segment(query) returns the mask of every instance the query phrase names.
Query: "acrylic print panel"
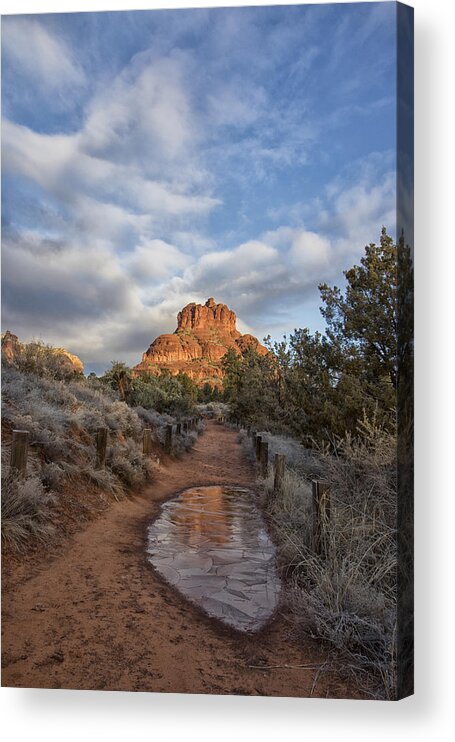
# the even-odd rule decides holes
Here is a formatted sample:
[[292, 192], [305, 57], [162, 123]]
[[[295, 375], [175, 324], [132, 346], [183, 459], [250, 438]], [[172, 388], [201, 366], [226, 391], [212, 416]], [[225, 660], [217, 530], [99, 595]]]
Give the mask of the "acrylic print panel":
[[3, 171], [2, 312], [3, 465], [2, 470], [3, 625], [2, 683], [22, 687], [396, 700], [413, 692], [412, 501], [413, 10], [395, 2], [5, 16], [2, 20]]

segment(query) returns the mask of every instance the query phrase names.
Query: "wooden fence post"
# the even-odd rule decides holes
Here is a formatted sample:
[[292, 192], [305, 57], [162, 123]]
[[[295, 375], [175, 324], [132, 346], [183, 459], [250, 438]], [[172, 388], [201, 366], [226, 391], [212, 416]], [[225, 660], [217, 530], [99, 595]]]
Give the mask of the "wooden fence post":
[[281, 493], [283, 490], [284, 480], [286, 455], [277, 453], [275, 456], [275, 465], [274, 484], [273, 493], [275, 496]]
[[172, 424], [168, 424], [166, 427], [165, 442], [165, 447], [164, 445], [165, 451], [166, 453], [170, 454], [172, 450], [172, 437], [173, 429]]
[[108, 429], [105, 427], [100, 427], [97, 432], [95, 437], [96, 443], [96, 447], [95, 468], [100, 469], [105, 467], [107, 440]]
[[327, 532], [330, 519], [330, 488], [328, 483], [324, 481], [314, 480], [312, 482], [313, 508], [313, 538], [314, 550], [318, 555], [327, 554]]
[[143, 455], [147, 455], [151, 454], [152, 448], [152, 430], [146, 427], [143, 431]]
[[180, 435], [182, 431], [182, 425], [180, 422], [176, 424], [176, 435]]
[[182, 430], [183, 428], [183, 433], [186, 433], [188, 429], [188, 425], [187, 421], [184, 421], [183, 423]]
[[256, 459], [259, 463], [260, 457], [260, 449], [262, 440], [262, 436], [258, 435], [256, 435]]
[[260, 465], [261, 475], [263, 479], [267, 478], [268, 474], [268, 442], [261, 439], [260, 450]]
[[16, 476], [24, 477], [26, 473], [27, 462], [29, 441], [29, 432], [22, 430], [13, 430], [12, 435], [10, 465]]

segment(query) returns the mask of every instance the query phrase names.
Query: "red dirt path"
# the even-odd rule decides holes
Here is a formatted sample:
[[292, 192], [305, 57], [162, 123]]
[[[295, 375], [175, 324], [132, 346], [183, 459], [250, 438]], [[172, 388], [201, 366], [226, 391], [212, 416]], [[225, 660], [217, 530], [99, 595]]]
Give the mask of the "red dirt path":
[[[2, 685], [12, 687], [61, 688], [286, 696], [359, 697], [358, 693], [332, 671], [318, 672], [327, 658], [327, 652], [313, 640], [299, 646], [289, 640], [286, 621], [279, 615], [257, 635], [242, 635], [207, 617], [159, 579], [145, 560], [145, 536], [147, 523], [157, 514], [161, 502], [180, 490], [195, 485], [226, 483], [250, 486], [254, 485], [254, 469], [243, 457], [234, 432], [209, 422], [206, 431], [189, 454], [161, 469], [156, 480], [142, 494], [115, 503], [107, 510], [59, 546], [57, 552], [44, 559], [26, 576], [20, 565], [8, 571], [8, 583], [3, 595], [2, 650]], [[283, 667], [283, 665], [310, 665], [308, 669]], [[270, 666], [268, 670], [249, 666]]]

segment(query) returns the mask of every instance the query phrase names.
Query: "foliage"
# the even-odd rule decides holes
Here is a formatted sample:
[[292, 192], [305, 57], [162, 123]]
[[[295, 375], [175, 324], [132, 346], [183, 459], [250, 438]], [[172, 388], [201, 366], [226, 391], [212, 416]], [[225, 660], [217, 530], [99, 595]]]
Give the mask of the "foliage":
[[[375, 416], [382, 426], [391, 431], [395, 424], [397, 377], [397, 314], [398, 310], [397, 263], [397, 247], [383, 228], [379, 245], [368, 244], [359, 265], [345, 271], [346, 287], [344, 294], [339, 288], [321, 284], [322, 313], [327, 323], [327, 334], [311, 333], [307, 328], [297, 329], [282, 341], [274, 343], [265, 338], [271, 353], [263, 358], [250, 349], [240, 358], [230, 350], [223, 360], [226, 375], [224, 385], [225, 399], [231, 404], [234, 415], [255, 427], [267, 427], [271, 430], [296, 436], [302, 441], [333, 441], [334, 437], [355, 432], [364, 415]], [[400, 258], [410, 274], [408, 253], [402, 248]]]
[[206, 403], [199, 403], [196, 408], [198, 413], [204, 417], [204, 418], [215, 419], [222, 416], [227, 419], [231, 411], [231, 409], [229, 405], [223, 402], [217, 401], [214, 401]]
[[164, 370], [160, 375], [148, 374], [143, 374], [132, 380], [128, 401], [133, 407], [140, 406], [146, 409], [154, 409], [158, 412], [163, 413], [167, 412], [173, 414], [181, 415], [190, 414], [198, 397], [198, 388], [192, 379], [185, 372], [174, 376]]
[[[260, 433], [267, 438], [272, 461], [275, 452], [286, 453], [286, 470], [283, 489], [277, 496], [273, 495], [274, 470], [271, 465], [267, 480], [261, 480], [265, 494], [265, 504], [283, 571], [288, 578], [284, 588], [284, 604], [295, 633], [320, 637], [344, 654], [344, 667], [353, 671], [358, 679], [375, 697], [394, 698], [396, 690], [396, 573], [397, 563], [396, 540], [396, 435], [378, 426], [377, 421], [365, 419], [360, 423], [355, 436], [349, 434], [335, 441], [335, 449], [308, 450], [291, 439]], [[330, 481], [331, 495], [330, 525], [326, 533], [327, 553], [324, 557], [314, 553], [312, 541], [312, 497], [311, 482], [313, 478]], [[241, 438], [244, 448], [254, 457], [250, 439], [242, 432]]]
[[2, 476], [1, 516], [2, 524], [2, 537], [4, 541], [18, 551], [24, 550], [30, 537], [44, 541], [53, 531], [50, 521], [50, 508], [55, 501], [55, 495], [51, 491], [47, 491], [39, 477], [35, 476], [29, 476], [22, 480], [18, 481], [9, 474]]
[[[89, 485], [117, 499], [122, 498], [128, 488], [138, 487], [151, 477], [153, 468], [152, 459], [142, 454], [142, 432], [144, 427], [152, 428], [152, 442], [159, 453], [166, 425], [176, 423], [176, 417], [140, 407], [133, 408], [118, 398], [119, 392], [113, 375], [110, 384], [92, 377], [66, 380], [56, 378], [48, 373], [38, 373], [19, 369], [8, 364], [2, 368], [2, 412], [4, 428], [4, 446], [5, 460], [2, 469], [2, 478], [4, 494], [3, 507], [2, 537], [17, 549], [25, 548], [29, 537], [44, 538], [51, 533], [52, 517], [69, 487], [77, 490], [80, 499]], [[9, 451], [9, 433], [10, 429], [21, 429], [30, 432], [29, 477], [17, 485], [10, 479], [7, 455]], [[99, 426], [108, 428], [108, 447], [105, 469], [96, 469], [94, 436]], [[174, 436], [173, 454], [178, 456], [193, 445], [197, 433], [193, 431], [181, 436]], [[186, 395], [193, 392], [185, 380], [179, 380], [179, 394], [186, 388]]]
[[241, 355], [237, 355], [233, 349], [229, 349], [222, 360], [222, 365], [225, 376], [223, 380], [224, 396], [224, 401], [230, 404], [234, 416], [246, 423], [254, 424], [258, 427], [266, 424], [270, 420], [274, 421], [279, 420], [280, 410], [280, 380], [278, 375], [276, 362], [272, 354], [260, 355], [249, 346]]
[[394, 389], [397, 384], [397, 334], [398, 330], [397, 303], [398, 278], [397, 261], [397, 246], [383, 227], [379, 246], [372, 243], [365, 247], [365, 253], [360, 262], [360, 266], [355, 266], [344, 272], [347, 284], [344, 296], [337, 287], [330, 288], [325, 284], [320, 285], [321, 296], [325, 306], [321, 310], [328, 327], [327, 334], [334, 347], [338, 348], [343, 359], [343, 365], [352, 370], [353, 376], [364, 376], [374, 381], [387, 375]]
[[131, 369], [128, 368], [125, 363], [118, 361], [113, 361], [110, 369], [101, 377], [103, 382], [118, 392], [121, 401], [127, 401], [131, 390], [131, 386], [132, 378]]
[[33, 341], [29, 343], [18, 343], [15, 357], [10, 361], [7, 360], [2, 350], [2, 365], [11, 366], [25, 372], [33, 373], [39, 376], [52, 379], [66, 380], [82, 376], [81, 372], [75, 371], [69, 354], [63, 348], [55, 348], [40, 341]]
[[203, 404], [206, 403], [221, 401], [222, 397], [222, 392], [218, 386], [210, 384], [208, 381], [202, 387], [198, 388], [198, 392], [197, 397], [198, 402]]

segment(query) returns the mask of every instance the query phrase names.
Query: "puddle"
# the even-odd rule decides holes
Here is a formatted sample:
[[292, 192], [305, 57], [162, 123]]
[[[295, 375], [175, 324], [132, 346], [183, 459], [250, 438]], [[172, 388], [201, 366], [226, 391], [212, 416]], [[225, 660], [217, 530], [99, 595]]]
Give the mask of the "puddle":
[[147, 550], [149, 560], [158, 573], [169, 583], [174, 586], [188, 599], [202, 608], [210, 615], [239, 630], [248, 631], [258, 630], [271, 616], [278, 602], [280, 582], [275, 565], [275, 548], [267, 534], [262, 516], [253, 503], [250, 491], [239, 487], [210, 486], [189, 489], [162, 506], [160, 516], [149, 526]]

